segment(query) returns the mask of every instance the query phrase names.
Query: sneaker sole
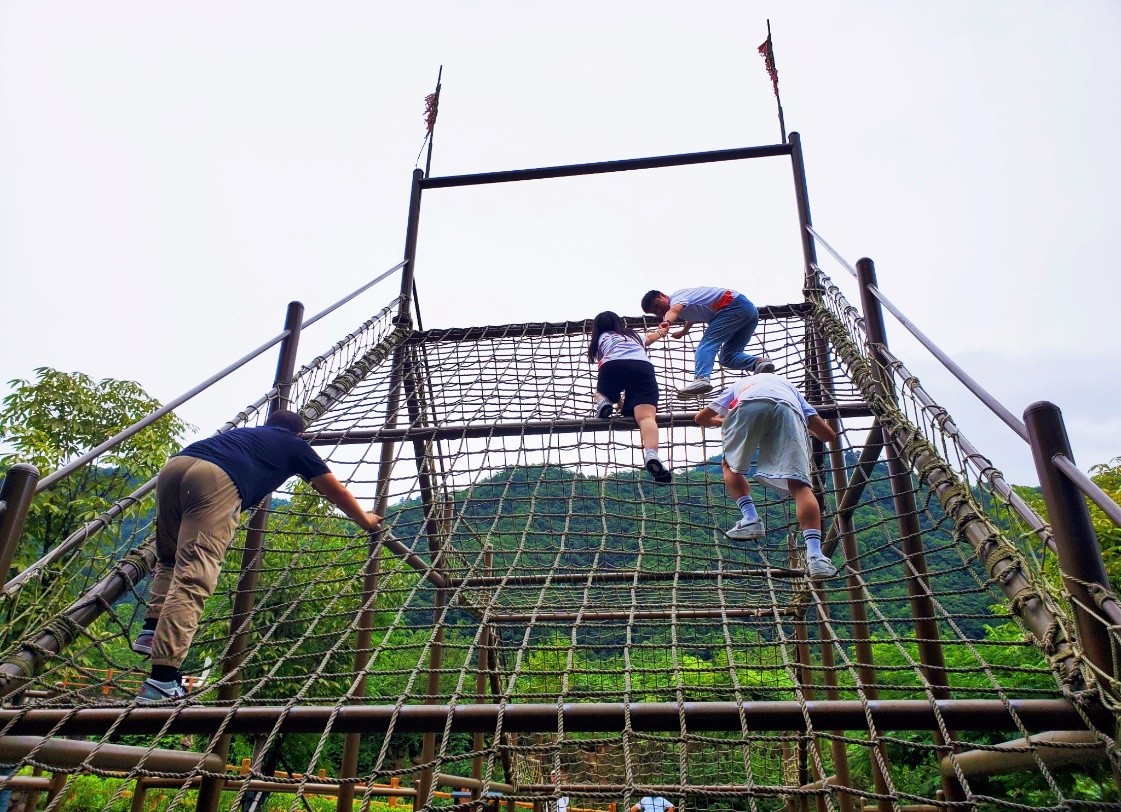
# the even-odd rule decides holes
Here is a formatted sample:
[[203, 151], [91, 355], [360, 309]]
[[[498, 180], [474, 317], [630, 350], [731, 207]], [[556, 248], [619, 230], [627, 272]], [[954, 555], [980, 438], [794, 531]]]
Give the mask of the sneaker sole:
[[738, 540], [756, 540], [764, 538], [766, 534], [766, 530], [760, 533], [738, 533], [734, 534], [730, 531], [725, 531], [724, 535], [729, 539]]
[[645, 462], [645, 467], [657, 484], [668, 484], [672, 482], [673, 476], [671, 472], [663, 466], [660, 460], [652, 459]]
[[811, 568], [808, 572], [810, 578], [814, 580], [822, 580], [834, 577], [838, 571], [835, 566], [830, 565], [829, 571], [821, 570], [814, 572]]
[[138, 645], [134, 643], [131, 646], [131, 650], [142, 655], [149, 657], [151, 656], [151, 646], [146, 646]]
[[679, 398], [686, 399], [701, 397], [712, 392], [714, 387], [710, 385], [706, 388], [701, 389], [679, 390], [677, 393]]

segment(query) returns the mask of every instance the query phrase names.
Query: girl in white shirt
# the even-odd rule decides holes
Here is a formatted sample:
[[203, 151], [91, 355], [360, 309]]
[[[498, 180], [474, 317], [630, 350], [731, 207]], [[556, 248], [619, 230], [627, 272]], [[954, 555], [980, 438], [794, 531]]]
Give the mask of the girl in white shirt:
[[638, 424], [644, 453], [644, 466], [656, 483], [667, 484], [672, 481], [672, 474], [659, 459], [656, 415], [659, 393], [653, 365], [646, 354], [645, 347], [665, 336], [668, 331], [660, 328], [648, 332], [643, 336], [626, 326], [622, 318], [612, 311], [603, 311], [594, 318], [587, 354], [589, 362], [598, 362], [596, 416], [602, 419], [609, 417], [625, 391], [620, 411], [623, 416], [633, 416]]

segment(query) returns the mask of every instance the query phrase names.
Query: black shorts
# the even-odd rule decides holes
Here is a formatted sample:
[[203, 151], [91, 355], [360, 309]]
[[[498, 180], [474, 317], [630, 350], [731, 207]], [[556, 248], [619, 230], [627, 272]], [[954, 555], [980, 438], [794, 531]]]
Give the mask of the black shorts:
[[635, 405], [652, 405], [657, 407], [659, 400], [659, 392], [653, 365], [649, 362], [631, 359], [606, 361], [599, 369], [597, 380], [597, 391], [614, 403], [618, 403], [622, 392], [626, 392], [621, 413], [626, 416], [633, 416]]

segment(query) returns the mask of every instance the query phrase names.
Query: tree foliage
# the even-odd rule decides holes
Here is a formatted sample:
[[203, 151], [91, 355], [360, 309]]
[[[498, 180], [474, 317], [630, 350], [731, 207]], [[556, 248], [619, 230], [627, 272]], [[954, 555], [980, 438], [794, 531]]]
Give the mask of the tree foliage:
[[[53, 472], [161, 407], [137, 382], [108, 378], [97, 381], [82, 373], [42, 367], [35, 370], [35, 381], [19, 379], [8, 382], [13, 391], [4, 398], [0, 410], [0, 440], [13, 451], [0, 456], [0, 471], [18, 462], [34, 464], [42, 477]], [[168, 456], [179, 448], [179, 438], [193, 427], [173, 415], [167, 415], [35, 497], [30, 508], [24, 539], [16, 555], [17, 570], [42, 556], [81, 524], [93, 518], [156, 474]]]

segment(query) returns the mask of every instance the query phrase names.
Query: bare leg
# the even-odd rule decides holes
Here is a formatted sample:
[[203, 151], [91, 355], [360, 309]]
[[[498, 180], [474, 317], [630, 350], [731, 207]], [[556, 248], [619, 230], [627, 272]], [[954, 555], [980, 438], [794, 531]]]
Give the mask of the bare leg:
[[656, 407], [649, 404], [641, 404], [634, 407], [634, 415], [639, 427], [642, 448], [657, 451], [658, 447], [658, 427], [656, 421]]
[[796, 502], [796, 514], [799, 526], [803, 530], [812, 529], [821, 530], [821, 517], [820, 508], [815, 495], [811, 487], [801, 481], [787, 479], [789, 491]]
[[728, 494], [734, 500], [738, 500], [745, 496], [750, 496], [751, 492], [750, 486], [747, 479], [743, 474], [733, 471], [726, 462], [722, 461], [722, 471], [725, 487]]

